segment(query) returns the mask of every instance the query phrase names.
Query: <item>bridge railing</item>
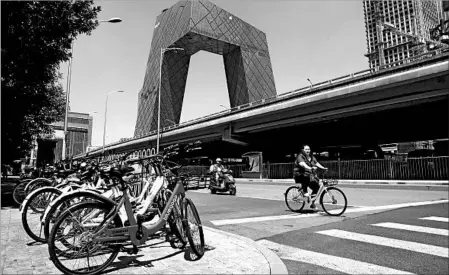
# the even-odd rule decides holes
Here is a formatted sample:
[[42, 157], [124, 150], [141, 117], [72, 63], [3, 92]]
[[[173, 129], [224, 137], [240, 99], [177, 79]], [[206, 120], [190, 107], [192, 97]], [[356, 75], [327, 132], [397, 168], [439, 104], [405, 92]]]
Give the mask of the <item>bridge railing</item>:
[[[328, 80], [280, 94], [267, 98], [248, 103], [215, 113], [183, 122], [178, 124], [162, 128], [161, 132], [184, 127], [201, 122], [207, 121], [219, 117], [246, 110], [258, 106], [271, 104], [271, 103], [284, 100], [293, 97], [299, 97], [309, 95], [317, 92], [327, 87], [340, 83], [344, 84], [345, 81], [356, 78], [360, 78], [362, 79], [366, 76], [377, 74], [382, 71], [388, 72], [393, 67], [396, 69], [401, 66], [419, 63], [423, 60], [449, 52], [448, 48], [444, 48], [442, 49], [438, 49], [431, 51], [406, 59], [398, 61], [376, 68], [367, 69]], [[129, 139], [134, 140], [147, 136], [155, 135], [157, 131], [153, 130], [142, 135]], [[115, 142], [105, 145], [107, 147], [121, 143], [122, 142]], [[355, 84], [352, 82], [347, 84], [350, 85]], [[102, 150], [94, 150], [93, 152]]]

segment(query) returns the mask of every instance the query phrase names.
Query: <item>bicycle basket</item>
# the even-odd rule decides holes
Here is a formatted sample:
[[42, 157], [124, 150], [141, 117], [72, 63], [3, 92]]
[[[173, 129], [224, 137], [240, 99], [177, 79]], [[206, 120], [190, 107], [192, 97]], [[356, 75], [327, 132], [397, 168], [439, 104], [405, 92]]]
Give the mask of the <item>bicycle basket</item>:
[[327, 186], [333, 186], [338, 184], [338, 181], [334, 179], [325, 179], [327, 180], [323, 180], [324, 185]]

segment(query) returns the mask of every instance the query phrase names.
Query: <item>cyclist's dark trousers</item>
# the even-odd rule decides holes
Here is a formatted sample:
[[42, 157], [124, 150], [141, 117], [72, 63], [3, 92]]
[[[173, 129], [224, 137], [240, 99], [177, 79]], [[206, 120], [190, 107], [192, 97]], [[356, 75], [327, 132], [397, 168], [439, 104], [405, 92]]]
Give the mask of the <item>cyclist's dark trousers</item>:
[[302, 186], [304, 194], [308, 192], [308, 189], [306, 188], [310, 187], [312, 190], [312, 194], [316, 194], [317, 193], [319, 189], [319, 185], [317, 182], [313, 181], [311, 183], [310, 178], [310, 176], [308, 175], [296, 174], [294, 178], [295, 179], [295, 183], [300, 183]]

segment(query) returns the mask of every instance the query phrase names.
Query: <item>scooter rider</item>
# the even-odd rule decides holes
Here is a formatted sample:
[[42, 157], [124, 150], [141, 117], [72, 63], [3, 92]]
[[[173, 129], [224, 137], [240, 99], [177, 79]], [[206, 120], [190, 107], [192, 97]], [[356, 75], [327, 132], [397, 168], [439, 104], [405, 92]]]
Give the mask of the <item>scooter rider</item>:
[[221, 185], [220, 182], [220, 173], [222, 176], [222, 173], [225, 169], [224, 164], [223, 166], [221, 158], [217, 158], [215, 164], [211, 165], [210, 170], [210, 171], [215, 177], [215, 178], [217, 185], [219, 184], [222, 186], [220, 187], [224, 187], [224, 183], [222, 180]]

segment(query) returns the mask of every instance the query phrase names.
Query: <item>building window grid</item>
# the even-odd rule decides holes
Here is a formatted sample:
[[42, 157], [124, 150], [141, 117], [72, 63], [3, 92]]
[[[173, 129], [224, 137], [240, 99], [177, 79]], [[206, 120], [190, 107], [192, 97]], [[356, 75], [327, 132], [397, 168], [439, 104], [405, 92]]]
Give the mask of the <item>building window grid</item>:
[[[382, 11], [384, 18], [388, 18], [398, 29], [405, 32], [412, 33], [414, 4], [413, 1], [401, 1], [397, 2], [382, 3]], [[368, 18], [367, 23], [367, 37], [368, 47], [371, 52], [375, 51], [377, 44], [377, 37], [375, 34], [377, 31], [373, 17], [370, 13], [374, 12], [374, 3], [369, 0], [369, 5], [365, 5], [366, 11], [367, 13], [365, 18]], [[386, 55], [386, 61], [396, 61], [405, 58], [409, 58], [411, 54], [408, 44], [406, 44], [394, 50], [394, 54]], [[392, 46], [405, 43], [411, 39], [392, 33], [386, 35], [382, 34], [387, 46]], [[435, 15], [436, 13], [435, 7], [436, 7], [435, 3], [428, 3], [423, 6], [423, 10], [427, 8], [431, 10], [427, 14]], [[427, 31], [431, 25], [432, 26], [430, 18], [434, 16], [426, 16], [424, 24]], [[377, 65], [376, 57], [374, 57], [370, 65]], [[426, 33], [426, 37], [430, 34]]]

